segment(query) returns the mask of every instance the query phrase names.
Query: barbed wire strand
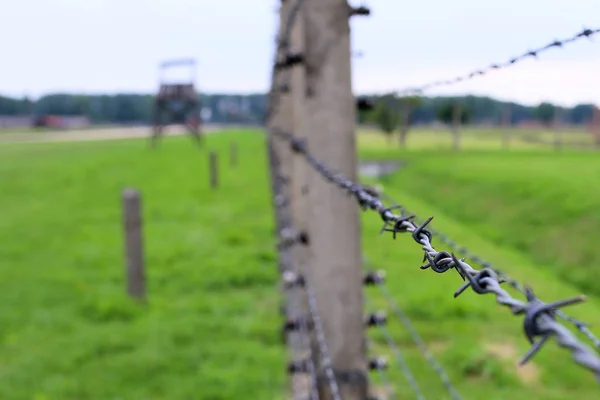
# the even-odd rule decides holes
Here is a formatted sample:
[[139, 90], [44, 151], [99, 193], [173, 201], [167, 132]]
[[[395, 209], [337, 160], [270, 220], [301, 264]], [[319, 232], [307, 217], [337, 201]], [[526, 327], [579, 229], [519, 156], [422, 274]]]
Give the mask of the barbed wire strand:
[[271, 81], [271, 89], [269, 92], [269, 99], [267, 109], [265, 115], [265, 120], [268, 121], [274, 113], [276, 108], [279, 104], [279, 97], [280, 91], [276, 84], [279, 71], [277, 67], [279, 57], [283, 54], [286, 54], [289, 49], [291, 32], [302, 6], [306, 0], [295, 0], [294, 4], [291, 8], [285, 22], [280, 28], [281, 36], [277, 38], [276, 49], [272, 66]]
[[[463, 255], [467, 258], [480, 265], [484, 268], [490, 268], [501, 278], [505, 279], [506, 282], [522, 294], [526, 295], [526, 289], [517, 281], [509, 277], [507, 274], [479, 256], [469, 250], [464, 246], [460, 245], [443, 233], [431, 227], [428, 229], [431, 233], [454, 251]], [[556, 310], [555, 315], [572, 324], [593, 343], [596, 349], [600, 348], [600, 339], [589, 329], [588, 325], [581, 321], [564, 313], [562, 310]], [[379, 197], [393, 204], [395, 208], [401, 208], [405, 214], [413, 214], [403, 206], [396, 204], [390, 196], [382, 192]], [[425, 221], [415, 216], [412, 220], [419, 225]]]
[[425, 91], [436, 87], [452, 85], [461, 82], [473, 79], [478, 76], [486, 75], [492, 71], [509, 67], [528, 58], [537, 58], [538, 55], [552, 48], [561, 48], [566, 45], [584, 38], [590, 38], [600, 32], [600, 28], [592, 29], [584, 28], [579, 32], [567, 38], [560, 40], [555, 40], [545, 45], [535, 49], [527, 51], [502, 63], [494, 63], [484, 68], [475, 70], [467, 74], [458, 76], [450, 79], [434, 81], [420, 86], [402, 89], [392, 92], [396, 95], [403, 96], [413, 94], [419, 94]]
[[296, 138], [290, 133], [274, 129], [275, 134], [289, 141], [292, 149], [296, 153], [303, 156], [308, 163], [327, 180], [354, 196], [361, 208], [367, 210], [377, 211], [384, 222], [382, 232], [391, 231], [395, 239], [397, 233], [408, 232], [424, 251], [424, 261], [429, 262], [420, 269], [431, 269], [439, 274], [454, 268], [463, 280], [469, 280], [454, 293], [455, 298], [470, 287], [478, 294], [494, 293], [497, 303], [509, 307], [512, 313], [516, 315], [524, 314], [523, 326], [525, 334], [532, 346], [520, 363], [525, 364], [551, 336], [555, 337], [558, 344], [571, 352], [572, 357], [576, 362], [595, 373], [596, 377], [600, 380], [600, 359], [596, 353], [580, 341], [567, 329], [555, 320], [555, 309], [586, 300], [583, 296], [553, 302], [547, 304], [538, 299], [531, 288], [527, 287], [527, 302], [516, 300], [499, 285], [505, 281], [500, 279], [494, 271], [488, 268], [477, 270], [465, 262], [446, 252], [438, 252], [431, 245], [432, 234], [425, 227], [434, 218], [431, 217], [418, 227], [412, 220], [412, 216], [394, 214], [391, 208], [385, 206], [379, 197], [356, 183], [338, 174], [322, 163], [308, 150], [304, 141]]
[[[280, 168], [281, 162], [273, 147], [273, 143], [269, 141], [268, 146], [269, 158], [271, 166], [273, 198], [276, 215], [277, 230], [280, 236], [282, 231], [289, 227], [291, 220], [290, 210], [286, 206], [288, 205], [283, 188], [283, 181]], [[296, 350], [297, 346], [296, 342], [288, 341], [288, 346], [290, 346], [297, 360], [306, 354], [307, 368], [311, 386], [311, 395], [310, 400], [319, 400], [319, 395], [316, 382], [317, 381], [316, 370], [312, 356], [312, 349], [310, 343], [308, 323], [304, 318], [300, 318], [300, 351]], [[284, 248], [279, 251], [280, 272], [284, 273], [286, 271], [294, 271], [293, 262], [289, 248]], [[294, 315], [301, 315], [296, 309], [301, 308], [299, 304], [294, 304], [294, 294], [286, 295], [287, 303], [287, 308], [291, 308]], [[304, 392], [297, 383], [293, 388], [298, 400], [304, 400]], [[293, 384], [298, 382], [293, 380]]]
[[331, 359], [329, 355], [329, 352], [324, 333], [322, 322], [318, 310], [315, 295], [309, 277], [306, 277], [305, 284], [309, 308], [313, 322], [315, 334], [321, 355], [323, 367], [330, 386], [331, 394], [333, 400], [341, 400], [340, 392], [331, 363]]
[[[387, 394], [386, 400], [391, 400], [396, 399], [393, 390], [393, 386], [390, 378], [386, 371], [385, 367], [377, 367], [376, 370], [380, 377], [386, 388]], [[374, 353], [370, 351], [374, 348], [372, 341], [367, 338], [366, 343], [367, 350], [372, 354]]]
[[[306, 360], [306, 373], [309, 377], [310, 381], [310, 400], [319, 400], [320, 397], [318, 391], [316, 369], [312, 356], [312, 349], [310, 343], [309, 328], [308, 323], [305, 318], [300, 317], [299, 322], [300, 328], [297, 332], [293, 332], [289, 335], [293, 335], [297, 337], [299, 343], [291, 343], [290, 345], [295, 356], [294, 360]], [[298, 302], [292, 307], [292, 314], [298, 316], [302, 315], [300, 303]], [[297, 399], [300, 400], [305, 400], [305, 394], [303, 388], [299, 385], [300, 387], [296, 389]], [[291, 255], [287, 249], [282, 251], [289, 260], [290, 265], [292, 266]], [[294, 352], [294, 346], [298, 349]], [[294, 271], [291, 267], [289, 271]]]
[[[389, 307], [400, 320], [411, 336], [416, 345], [418, 346], [425, 359], [439, 376], [443, 384], [453, 400], [462, 400], [456, 389], [455, 389], [443, 367], [437, 361], [427, 347], [407, 315], [400, 307], [393, 297], [391, 293], [383, 281], [375, 284], [380, 292], [387, 302]], [[363, 263], [369, 272], [375, 272], [375, 270], [372, 263], [365, 259], [363, 259]]]
[[[377, 326], [382, 332], [384, 336], [388, 346], [394, 355], [395, 358], [409, 384], [413, 390], [417, 399], [420, 400], [426, 400], [422, 392], [418, 383], [415, 378], [402, 353], [399, 347], [395, 341], [390, 331], [388, 326], [385, 324], [381, 324]], [[364, 299], [367, 307], [371, 308], [370, 303], [366, 295]]]

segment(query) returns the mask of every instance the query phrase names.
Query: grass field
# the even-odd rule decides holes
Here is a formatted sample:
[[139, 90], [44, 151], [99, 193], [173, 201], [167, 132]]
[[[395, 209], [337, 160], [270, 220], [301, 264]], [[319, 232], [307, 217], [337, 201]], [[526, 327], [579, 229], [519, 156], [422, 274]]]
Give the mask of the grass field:
[[[150, 151], [143, 140], [68, 143], [0, 144], [0, 359], [0, 399], [70, 400], [165, 399], [282, 399], [286, 390], [285, 351], [281, 344], [279, 306], [271, 202], [269, 196], [263, 137], [246, 131], [207, 136], [207, 148], [225, 151], [231, 139], [237, 141], [240, 149], [239, 168], [232, 169], [222, 158], [222, 188], [213, 192], [208, 186], [206, 151], [192, 146], [188, 137], [167, 138], [157, 151]], [[597, 256], [600, 193], [593, 181], [600, 168], [600, 159], [593, 153], [568, 150], [558, 153], [545, 146], [525, 144], [513, 152], [498, 152], [499, 141], [465, 136], [465, 152], [442, 151], [449, 146], [435, 141], [436, 133], [415, 134], [409, 138], [409, 150], [398, 151], [378, 135], [366, 134], [360, 136], [361, 156], [400, 159], [407, 163], [398, 173], [380, 180], [387, 193], [423, 217], [434, 215], [433, 225], [524, 283], [530, 283], [541, 298], [551, 300], [586, 293], [590, 301], [565, 311], [598, 326], [600, 311]], [[454, 300], [451, 295], [461, 284], [455, 273], [441, 275], [419, 269], [422, 253], [410, 237], [379, 236], [380, 220], [376, 214], [363, 213], [364, 254], [378, 267], [387, 270], [389, 287], [465, 399], [597, 399], [597, 385], [592, 374], [573, 363], [569, 353], [549, 342], [527, 367], [519, 368], [514, 364], [529, 347], [522, 331], [522, 320], [495, 303], [494, 298], [468, 292]], [[143, 195], [149, 300], [145, 305], [133, 303], [124, 295], [120, 192], [126, 186], [138, 187]], [[400, 324], [392, 319], [389, 326], [428, 399], [448, 399], [440, 382]], [[392, 357], [380, 332], [370, 331], [378, 353], [391, 356], [390, 374], [398, 398], [411, 398], [411, 390]], [[386, 303], [376, 295], [376, 289], [367, 289], [372, 303], [383, 308]], [[434, 239], [433, 244], [440, 250], [446, 249]]]

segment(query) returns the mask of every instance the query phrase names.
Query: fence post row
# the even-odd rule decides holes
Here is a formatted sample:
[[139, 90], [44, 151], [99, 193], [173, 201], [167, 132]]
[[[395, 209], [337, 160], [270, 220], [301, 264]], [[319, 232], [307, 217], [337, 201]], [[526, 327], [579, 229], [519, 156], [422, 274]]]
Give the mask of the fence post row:
[[144, 299], [146, 295], [146, 280], [144, 266], [142, 228], [141, 199], [140, 193], [134, 189], [125, 189], [122, 193], [122, 200], [123, 218], [125, 242], [125, 256], [127, 287], [127, 291], [130, 296], [139, 299]]
[[218, 158], [218, 154], [216, 152], [212, 151], [209, 154], [209, 170], [210, 184], [211, 188], [217, 188], [219, 184]]
[[508, 150], [510, 145], [510, 130], [512, 127], [512, 109], [510, 103], [506, 103], [504, 106], [501, 124], [503, 125], [502, 138], [502, 147], [506, 150]]
[[230, 150], [229, 154], [230, 158], [230, 166], [235, 167], [237, 166], [238, 161], [238, 157], [237, 146], [236, 142], [231, 142], [230, 145]]
[[454, 150], [460, 150], [460, 127], [462, 123], [461, 119], [463, 110], [461, 104], [457, 101], [455, 101], [452, 108], [452, 124], [453, 146]]

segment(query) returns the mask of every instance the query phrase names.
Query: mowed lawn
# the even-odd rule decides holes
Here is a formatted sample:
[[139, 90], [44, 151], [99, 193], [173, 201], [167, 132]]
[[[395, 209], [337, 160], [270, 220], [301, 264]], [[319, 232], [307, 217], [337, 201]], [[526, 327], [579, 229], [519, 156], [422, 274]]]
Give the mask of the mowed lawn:
[[[146, 141], [127, 140], [93, 143], [0, 145], [0, 377], [0, 398], [15, 399], [284, 399], [286, 350], [281, 344], [278, 282], [263, 136], [248, 131], [207, 136], [207, 149], [195, 148], [188, 137], [167, 138], [156, 151], [148, 149]], [[600, 320], [598, 269], [594, 263], [599, 215], [600, 193], [593, 181], [600, 167], [596, 155], [542, 151], [399, 152], [378, 144], [364, 149], [363, 156], [402, 159], [407, 163], [399, 172], [381, 181], [386, 192], [422, 217], [435, 216], [432, 225], [524, 283], [530, 283], [542, 299], [550, 301], [583, 293], [590, 296], [589, 302], [564, 310], [596, 326]], [[514, 365], [528, 347], [520, 318], [495, 302], [494, 296], [466, 292], [455, 300], [452, 295], [462, 282], [454, 271], [442, 275], [419, 269], [423, 253], [409, 236], [378, 235], [381, 219], [373, 212], [363, 212], [363, 252], [377, 268], [386, 269], [388, 286], [464, 399], [595, 399], [599, 389], [593, 375], [575, 363], [568, 352], [550, 341], [526, 368]], [[138, 304], [125, 297], [120, 192], [126, 185], [139, 188], [143, 194], [145, 247], [148, 275], [148, 304]], [[391, 317], [389, 327], [427, 399], [449, 399], [441, 383], [399, 321]], [[397, 398], [415, 398], [382, 334], [372, 327], [368, 333], [375, 342], [374, 353], [390, 356], [389, 372]], [[222, 176], [219, 190], [208, 188], [208, 149], [220, 150]], [[239, 143], [239, 167], [227, 166], [227, 148], [232, 139]], [[376, 308], [389, 309], [374, 287], [365, 292]], [[437, 250], [448, 250], [434, 238]], [[381, 385], [375, 373], [372, 381]]]
[[[253, 134], [238, 135], [240, 167], [234, 171], [222, 160], [222, 187], [217, 191], [209, 190], [207, 150], [194, 147], [188, 137], [166, 140], [156, 152], [147, 148], [147, 142], [127, 140], [89, 143], [10, 145], [0, 146], [0, 398], [5, 399], [226, 399], [251, 397], [259, 399], [278, 399], [284, 388], [284, 349], [281, 345], [279, 307], [271, 212], [261, 139]], [[125, 296], [120, 191], [126, 186], [138, 187], [143, 196], [144, 227], [149, 296], [147, 305], [137, 305]], [[207, 137], [210, 149], [228, 149], [227, 139]]]

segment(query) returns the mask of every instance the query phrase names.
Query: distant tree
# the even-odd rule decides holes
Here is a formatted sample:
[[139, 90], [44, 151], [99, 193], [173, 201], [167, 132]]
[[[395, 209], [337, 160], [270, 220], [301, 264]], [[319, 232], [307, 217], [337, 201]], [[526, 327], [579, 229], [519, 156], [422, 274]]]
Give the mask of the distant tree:
[[451, 131], [453, 138], [453, 148], [457, 151], [460, 147], [461, 142], [460, 139], [460, 133], [458, 126], [454, 125], [455, 113], [456, 107], [458, 106], [460, 124], [467, 124], [471, 118], [470, 110], [463, 104], [455, 100], [451, 101], [448, 101], [442, 104], [437, 110], [436, 115], [437, 119], [446, 124], [450, 124], [452, 128]]
[[399, 124], [400, 118], [397, 106], [397, 100], [394, 95], [384, 95], [376, 103], [373, 112], [373, 117], [374, 121], [384, 133], [388, 136], [388, 140], [391, 140], [393, 133]]
[[[449, 101], [442, 104], [437, 108], [436, 113], [436, 118], [440, 121], [446, 124], [452, 124], [454, 119], [454, 108], [457, 103], [454, 101]], [[461, 124], [466, 124], [470, 122], [471, 118], [471, 114], [468, 108], [463, 105], [460, 105], [460, 115], [459, 119]]]
[[555, 111], [555, 106], [551, 103], [547, 102], [543, 102], [534, 108], [533, 114], [536, 119], [546, 126], [550, 126], [553, 120]]
[[421, 97], [417, 96], [408, 96], [400, 99], [400, 109], [401, 109], [399, 125], [400, 125], [400, 130], [399, 141], [400, 147], [404, 148], [406, 145], [406, 139], [408, 134], [409, 128], [411, 124], [413, 115], [415, 110], [421, 105], [422, 101]]

